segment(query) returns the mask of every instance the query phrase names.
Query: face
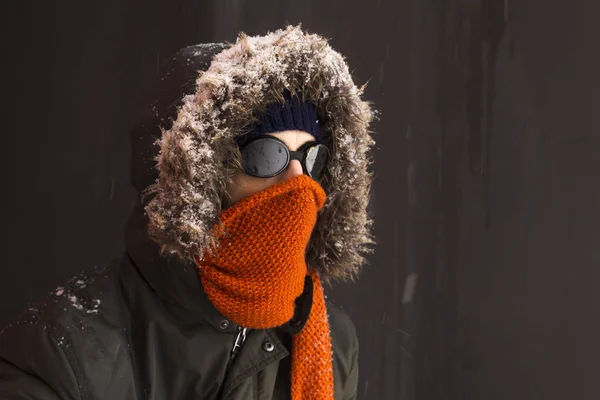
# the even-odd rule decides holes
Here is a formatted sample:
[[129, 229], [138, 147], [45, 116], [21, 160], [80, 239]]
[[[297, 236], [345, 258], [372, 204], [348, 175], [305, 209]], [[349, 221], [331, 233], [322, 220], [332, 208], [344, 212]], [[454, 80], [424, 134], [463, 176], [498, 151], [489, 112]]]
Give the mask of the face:
[[[292, 160], [285, 171], [274, 177], [268, 178], [260, 178], [247, 175], [242, 171], [238, 171], [232, 178], [232, 183], [228, 186], [226, 190], [229, 195], [228, 204], [225, 206], [230, 206], [242, 199], [254, 193], [258, 192], [278, 183], [296, 176], [303, 174], [302, 166], [298, 160]], [[267, 134], [283, 141], [290, 151], [295, 151], [305, 143], [315, 141], [315, 137], [305, 131], [291, 130]]]

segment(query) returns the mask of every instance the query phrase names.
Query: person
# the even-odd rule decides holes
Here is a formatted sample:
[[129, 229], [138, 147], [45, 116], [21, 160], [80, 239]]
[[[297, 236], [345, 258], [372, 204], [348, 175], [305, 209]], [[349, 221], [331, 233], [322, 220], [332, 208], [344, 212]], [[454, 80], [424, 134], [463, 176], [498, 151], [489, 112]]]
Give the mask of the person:
[[288, 26], [263, 36], [240, 35], [234, 44], [202, 44], [184, 48], [162, 66], [161, 79], [149, 95], [152, 101], [131, 132], [132, 157], [131, 181], [141, 195], [126, 229], [126, 254], [108, 267], [82, 273], [21, 314], [0, 335], [0, 399], [234, 399], [356, 399], [358, 375], [358, 338], [349, 316], [326, 299], [323, 284], [355, 278], [374, 242], [367, 207], [372, 180], [370, 150], [374, 142], [370, 129], [374, 112], [352, 78], [345, 60], [322, 36], [305, 32], [301, 26]]

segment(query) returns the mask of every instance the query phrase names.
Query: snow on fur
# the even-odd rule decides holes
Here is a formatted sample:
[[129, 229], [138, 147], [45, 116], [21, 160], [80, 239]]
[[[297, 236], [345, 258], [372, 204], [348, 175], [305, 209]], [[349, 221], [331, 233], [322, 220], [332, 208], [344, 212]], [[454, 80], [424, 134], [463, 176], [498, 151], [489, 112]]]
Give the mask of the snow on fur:
[[146, 191], [155, 195], [147, 207], [150, 237], [160, 245], [163, 252], [188, 260], [209, 250], [216, 244], [209, 231], [219, 221], [222, 197], [235, 165], [239, 165], [239, 152], [233, 139], [245, 133], [257, 112], [271, 102], [283, 100], [282, 94], [286, 89], [316, 104], [328, 136], [326, 144], [332, 149], [332, 159], [322, 185], [328, 196], [326, 204], [321, 211], [307, 250], [307, 264], [318, 270], [324, 280], [353, 278], [365, 262], [363, 254], [372, 251], [368, 246], [374, 242], [370, 230], [372, 222], [366, 213], [372, 176], [368, 169], [372, 162], [369, 156], [370, 147], [374, 144], [368, 128], [374, 116], [369, 103], [361, 99], [364, 90], [355, 85], [343, 56], [330, 47], [326, 39], [318, 35], [305, 33], [300, 26], [289, 26], [261, 37], [240, 34], [235, 44], [215, 55], [209, 69], [198, 74], [196, 94], [186, 96], [171, 129], [164, 131], [159, 143], [160, 152], [157, 158], [158, 181]]

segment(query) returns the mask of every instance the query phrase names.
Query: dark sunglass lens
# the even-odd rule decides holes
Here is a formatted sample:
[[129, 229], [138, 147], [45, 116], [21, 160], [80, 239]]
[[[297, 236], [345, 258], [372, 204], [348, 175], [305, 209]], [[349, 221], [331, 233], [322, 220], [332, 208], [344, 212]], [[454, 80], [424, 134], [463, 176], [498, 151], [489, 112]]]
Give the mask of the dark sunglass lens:
[[258, 177], [270, 177], [279, 173], [287, 164], [287, 154], [283, 143], [265, 138], [252, 141], [252, 142], [245, 146], [242, 152], [243, 163], [245, 171], [250, 175]]
[[306, 158], [306, 167], [309, 174], [312, 178], [316, 179], [320, 179], [324, 175], [327, 165], [329, 157], [328, 149], [323, 145], [317, 145], [310, 148], [307, 153]]

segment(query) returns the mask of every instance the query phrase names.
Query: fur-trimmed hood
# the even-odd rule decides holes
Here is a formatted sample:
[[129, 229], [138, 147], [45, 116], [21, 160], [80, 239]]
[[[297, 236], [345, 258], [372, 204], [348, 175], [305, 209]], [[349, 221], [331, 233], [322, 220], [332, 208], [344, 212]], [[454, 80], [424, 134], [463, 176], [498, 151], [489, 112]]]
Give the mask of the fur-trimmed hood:
[[156, 164], [158, 179], [144, 192], [152, 197], [146, 206], [150, 237], [159, 244], [163, 253], [187, 260], [202, 253], [215, 243], [209, 232], [219, 220], [223, 195], [232, 173], [232, 160], [239, 160], [239, 151], [234, 141], [237, 136], [245, 133], [252, 122], [257, 111], [264, 109], [268, 103], [282, 100], [282, 93], [286, 90], [315, 102], [327, 136], [326, 143], [332, 151], [332, 158], [322, 185], [327, 194], [327, 200], [320, 213], [307, 250], [306, 263], [319, 271], [323, 280], [353, 278], [365, 261], [364, 255], [374, 241], [370, 231], [372, 223], [367, 212], [372, 174], [368, 169], [371, 163], [369, 152], [374, 142], [368, 130], [374, 116], [370, 104], [362, 99], [363, 89], [355, 85], [343, 56], [331, 48], [326, 39], [321, 36], [304, 32], [299, 26], [291, 26], [264, 36], [248, 36], [242, 33], [234, 44], [216, 50], [208, 68], [197, 73], [194, 92], [184, 96], [174, 121], [163, 125], [158, 143], [160, 149]]

